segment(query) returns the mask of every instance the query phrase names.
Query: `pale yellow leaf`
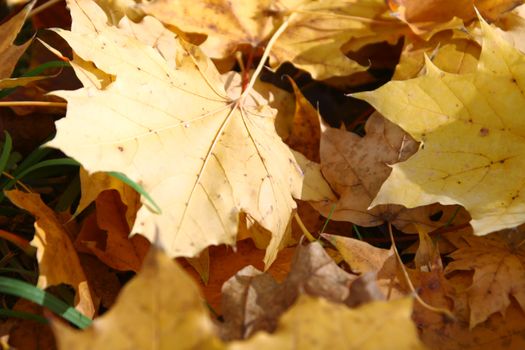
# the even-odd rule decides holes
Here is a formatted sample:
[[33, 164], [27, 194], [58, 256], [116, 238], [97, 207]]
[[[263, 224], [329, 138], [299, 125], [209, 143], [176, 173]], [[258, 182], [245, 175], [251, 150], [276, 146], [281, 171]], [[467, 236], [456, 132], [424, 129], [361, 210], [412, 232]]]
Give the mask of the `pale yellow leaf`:
[[160, 243], [171, 256], [195, 256], [208, 245], [235, 244], [240, 212], [247, 214], [272, 234], [265, 259], [269, 264], [287, 239], [286, 231], [295, 202], [292, 197], [301, 198], [303, 173], [291, 152], [276, 133], [274, 125], [275, 111], [266, 105], [264, 99], [254, 91], [242, 97], [227, 95], [220, 76], [210, 60], [195, 47], [185, 44], [175, 37], [170, 38], [176, 54], [176, 61], [164, 59], [162, 48], [151, 46], [135, 33], [158, 23], [152, 18], [137, 24], [124, 18], [118, 27], [108, 25], [99, 19], [104, 13], [89, 0], [70, 1], [74, 21], [88, 22], [92, 15], [96, 20], [91, 31], [57, 31], [83, 60], [94, 62], [98, 69], [116, 78], [108, 86], [97, 86], [90, 83], [80, 90], [54, 92], [68, 101], [67, 117], [57, 122], [57, 135], [48, 145], [61, 149], [70, 156], [80, 161], [89, 172], [104, 171], [120, 171], [143, 186], [164, 212], [157, 216], [144, 206], [139, 210], [132, 232], [143, 234], [151, 240], [156, 227], [161, 228]]
[[174, 262], [163, 253], [156, 249], [152, 249], [138, 275], [123, 288], [114, 306], [103, 316], [95, 320], [92, 326], [84, 331], [75, 330], [58, 322], [52, 322], [59, 349], [67, 350], [110, 349], [114, 350], [135, 349], [151, 350], [174, 349], [223, 349], [220, 341], [215, 335], [214, 325], [208, 315], [205, 304], [199, 295], [199, 291], [194, 281]]

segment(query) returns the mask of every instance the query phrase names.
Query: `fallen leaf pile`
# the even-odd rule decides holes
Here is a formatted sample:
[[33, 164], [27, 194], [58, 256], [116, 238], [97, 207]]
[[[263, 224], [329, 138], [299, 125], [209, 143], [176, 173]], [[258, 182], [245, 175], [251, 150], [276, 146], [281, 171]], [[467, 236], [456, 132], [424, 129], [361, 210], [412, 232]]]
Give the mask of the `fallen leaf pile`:
[[[525, 164], [525, 3], [515, 0], [325, 0], [153, 0], [149, 1], [53, 0], [44, 3], [8, 1], [0, 28], [0, 293], [0, 344], [3, 349], [367, 349], [524, 349], [525, 343], [525, 178], [521, 170]], [[54, 303], [66, 303], [69, 311], [92, 325], [80, 330], [60, 317]], [[13, 278], [27, 282], [26, 291], [8, 285]], [[61, 300], [35, 298], [42, 289]], [[49, 119], [48, 128], [32, 121]]]

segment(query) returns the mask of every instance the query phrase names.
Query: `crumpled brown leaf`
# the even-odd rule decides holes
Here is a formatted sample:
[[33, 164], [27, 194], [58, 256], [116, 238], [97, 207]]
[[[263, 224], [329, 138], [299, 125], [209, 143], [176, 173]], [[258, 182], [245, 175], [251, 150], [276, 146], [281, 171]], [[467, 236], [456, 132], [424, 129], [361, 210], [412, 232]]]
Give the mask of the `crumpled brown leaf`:
[[323, 297], [334, 302], [344, 303], [349, 296], [349, 286], [356, 277], [347, 273], [337, 266], [318, 242], [307, 245], [298, 247], [289, 274], [282, 284], [278, 284], [274, 279], [250, 266], [243, 269], [225, 283], [222, 290], [223, 298], [222, 308], [225, 322], [221, 330], [221, 336], [225, 339], [245, 339], [259, 330], [274, 331], [280, 315], [294, 303], [300, 294]]
[[[331, 216], [331, 220], [342, 221], [349, 221], [361, 226], [377, 226], [385, 222], [390, 222], [402, 231], [409, 233], [416, 233], [414, 223], [432, 229], [443, 226], [454, 214], [458, 210], [458, 206], [445, 206], [434, 204], [418, 208], [408, 209], [398, 205], [383, 205], [367, 209], [392, 170], [388, 165], [406, 160], [418, 150], [418, 144], [399, 127], [385, 119], [379, 113], [374, 113], [369, 118], [365, 127], [366, 135], [361, 137], [353, 133], [324, 126], [321, 138], [321, 167], [323, 175], [336, 193], [340, 196], [336, 202], [326, 201], [311, 204], [325, 216], [329, 215], [335, 203], [335, 208]], [[456, 217], [456, 222], [467, 221], [465, 212], [461, 211]], [[431, 215], [441, 213], [438, 220], [432, 220]]]
[[447, 274], [457, 271], [474, 271], [471, 287], [465, 291], [468, 297], [468, 303], [470, 310], [470, 329], [488, 319], [491, 314], [499, 312], [503, 315], [511, 303], [512, 296], [524, 311], [525, 309], [525, 247], [521, 243], [525, 237], [523, 232], [524, 225], [517, 229], [505, 230], [482, 237], [474, 236], [462, 236], [462, 241], [458, 241], [458, 250], [449, 255], [454, 260], [448, 264], [445, 270]]

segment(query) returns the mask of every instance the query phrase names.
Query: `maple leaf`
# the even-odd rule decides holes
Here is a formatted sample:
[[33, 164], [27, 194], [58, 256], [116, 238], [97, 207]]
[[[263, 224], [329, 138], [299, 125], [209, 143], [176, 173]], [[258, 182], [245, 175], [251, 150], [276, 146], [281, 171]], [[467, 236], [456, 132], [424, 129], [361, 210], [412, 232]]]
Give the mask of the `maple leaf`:
[[436, 288], [440, 284], [436, 278], [432, 278], [418, 282], [418, 290], [422, 298], [433, 305], [447, 307], [447, 299], [452, 298], [454, 305], [454, 311], [455, 321], [446, 320], [438, 314], [420, 309], [419, 315], [417, 305], [414, 310], [413, 320], [418, 326], [423, 343], [431, 349], [456, 350], [469, 349], [475, 350], [480, 349], [521, 349], [525, 347], [525, 340], [522, 335], [525, 334], [525, 314], [514, 300], [503, 316], [499, 313], [493, 314], [484, 322], [473, 328], [469, 328], [470, 309], [468, 305], [468, 290], [473, 281], [470, 273], [457, 271], [445, 281], [447, 286], [452, 288], [453, 294], [446, 295], [444, 288]]
[[[351, 132], [328, 127], [323, 127], [321, 138], [321, 162], [322, 172], [327, 181], [341, 197], [336, 201], [325, 201], [311, 204], [325, 216], [331, 215], [331, 220], [348, 221], [363, 226], [377, 226], [386, 221], [391, 222], [402, 231], [409, 232], [415, 232], [414, 224], [419, 224], [431, 228], [436, 228], [441, 226], [453, 216], [458, 207], [446, 207], [438, 205], [433, 205], [412, 209], [407, 209], [397, 205], [379, 206], [368, 210], [373, 199], [392, 170], [387, 164], [399, 162], [408, 159], [417, 149], [417, 143], [397, 126], [376, 113], [370, 116], [365, 126], [366, 135], [361, 137]], [[439, 212], [443, 213], [440, 220], [431, 220], [430, 216]]]
[[[90, 328], [80, 331], [58, 322], [51, 323], [59, 349], [80, 349], [110, 348], [115, 350], [132, 348], [149, 349], [249, 349], [276, 346], [280, 349], [297, 348], [332, 348], [331, 345], [353, 349], [376, 349], [389, 345], [399, 348], [422, 349], [415, 326], [410, 319], [412, 300], [408, 298], [391, 302], [374, 302], [355, 309], [350, 309], [344, 305], [309, 296], [300, 296], [297, 301], [281, 318], [275, 334], [260, 332], [248, 340], [225, 343], [220, 340], [193, 281], [180, 267], [161, 251], [153, 248], [144, 263], [142, 271], [123, 288], [114, 307], [103, 316], [95, 320]], [[312, 267], [321, 274], [324, 265], [318, 266], [314, 262]], [[324, 278], [333, 279], [334, 274], [326, 273]], [[317, 288], [323, 292], [322, 285], [317, 284]], [[314, 329], [311, 322], [316, 319]], [[150, 286], [162, 286], [157, 289]]]
[[472, 218], [471, 223], [476, 234], [481, 235], [508, 227], [515, 227], [525, 221], [524, 196], [520, 193], [524, 179], [521, 170], [523, 149], [521, 119], [516, 117], [516, 112], [525, 107], [525, 99], [522, 92], [525, 88], [525, 57], [496, 34], [486, 23], [482, 23], [484, 37], [482, 51], [477, 70], [474, 74], [455, 75], [442, 72], [427, 61], [427, 75], [407, 81], [393, 81], [374, 91], [354, 95], [369, 102], [387, 118], [400, 126], [421, 144], [419, 151], [407, 161], [392, 165], [392, 172], [381, 188], [371, 205], [394, 203], [401, 204], [409, 208], [438, 202], [442, 204], [461, 204], [468, 210]]
[[393, 80], [403, 80], [413, 78], [425, 72], [425, 54], [432, 57], [432, 63], [444, 71], [451, 73], [459, 74], [472, 73], [476, 71], [479, 56], [481, 49], [480, 45], [463, 31], [455, 28], [454, 30], [441, 32], [434, 35], [429, 40], [424, 40], [414, 35], [409, 35], [405, 37], [404, 45], [399, 62], [394, 73]]
[[[354, 310], [345, 308], [322, 299], [313, 298], [308, 296], [301, 296], [294, 306], [282, 316], [278, 329], [273, 335], [262, 333], [257, 334], [245, 342], [233, 342], [228, 348], [232, 350], [267, 349], [335, 349], [339, 348], [350, 349], [382, 349], [386, 348], [409, 349], [421, 349], [425, 348], [418, 339], [417, 332], [410, 319], [412, 304], [412, 300], [408, 298], [389, 302], [378, 301], [369, 303]], [[315, 321], [315, 328], [311, 323]]]
[[37, 257], [39, 269], [38, 287], [43, 288], [64, 283], [72, 286], [76, 292], [75, 299], [75, 307], [84, 314], [89, 317], [93, 317], [96, 311], [93, 302], [92, 297], [86, 276], [83, 270], [78, 256], [69, 237], [62, 224], [58, 219], [53, 211], [43, 203], [38, 194], [30, 193], [26, 193], [16, 190], [6, 192], [7, 196], [12, 203], [30, 213], [36, 218], [35, 227], [35, 235], [30, 244], [37, 248]]
[[97, 349], [110, 348], [115, 350], [135, 348], [146, 349], [193, 349], [197, 348], [212, 349], [220, 349], [224, 347], [215, 335], [214, 326], [200, 297], [197, 286], [183, 270], [167, 256], [157, 249], [151, 249], [139, 274], [123, 288], [115, 304], [108, 313], [94, 321], [93, 326], [84, 331], [75, 330], [58, 322], [54, 322], [53, 326], [59, 349]]
[[[272, 234], [265, 258], [267, 264], [274, 260], [278, 249], [286, 243], [286, 234], [291, 212], [296, 207], [292, 197], [312, 196], [312, 187], [302, 185], [303, 173], [294, 156], [274, 130], [274, 110], [268, 107], [262, 97], [249, 89], [240, 96], [229, 97], [224, 89], [224, 84], [212, 63], [195, 47], [186, 45], [173, 36], [166, 52], [159, 46], [149, 46], [134, 34], [163, 26], [150, 16], [138, 25], [124, 18], [118, 27], [107, 26], [103, 11], [89, 0], [70, 2], [73, 19], [73, 31], [56, 30], [85, 61], [92, 61], [106, 76], [115, 76], [114, 81], [103, 87], [86, 82], [84, 89], [54, 92], [68, 101], [67, 117], [57, 122], [57, 135], [48, 145], [60, 149], [83, 164], [88, 171], [118, 171], [142, 185], [164, 211], [163, 215], [155, 215], [143, 206], [139, 211], [132, 232], [144, 234], [151, 240], [155, 225], [161, 228], [160, 244], [173, 256], [195, 256], [208, 245], [235, 244], [240, 212], [244, 213]], [[77, 65], [75, 70], [90, 73], [94, 72]], [[307, 179], [315, 168], [304, 169]], [[166, 35], [167, 30], [160, 30], [157, 36]], [[173, 52], [176, 59], [166, 60]]]
[[474, 271], [472, 285], [467, 289], [470, 312], [470, 329], [488, 319], [490, 315], [497, 312], [504, 313], [511, 303], [510, 295], [516, 300], [524, 311], [525, 309], [525, 248], [513, 242], [509, 237], [509, 232], [504, 231], [500, 233], [494, 233], [484, 237], [463, 236], [464, 244], [449, 256], [455, 261], [450, 262], [444, 271], [448, 273], [460, 270]]
[[346, 76], [367, 68], [346, 57], [341, 50], [342, 46], [351, 39], [359, 39], [360, 43], [351, 47], [356, 50], [370, 41], [376, 42], [385, 41], [395, 43], [400, 36], [400, 24], [386, 14], [388, 9], [382, 0], [337, 0], [323, 1], [301, 0], [272, 1], [268, 0], [248, 1], [220, 1], [211, 3], [205, 0], [191, 2], [175, 0], [158, 0], [139, 6], [142, 10], [168, 24], [176, 27], [185, 32], [206, 34], [207, 38], [201, 46], [204, 52], [211, 57], [220, 58], [231, 55], [240, 44], [247, 44], [256, 47], [264, 43], [282, 20], [293, 14], [286, 31], [282, 34], [273, 47], [270, 56], [270, 65], [275, 68], [288, 60], [297, 67], [308, 71], [314, 79], [326, 79], [333, 76]]
[[367, 274], [375, 274], [378, 290], [390, 299], [395, 299], [405, 297], [409, 291], [404, 280], [400, 280], [400, 267], [395, 255], [393, 248], [389, 250], [372, 246], [371, 244], [353, 238], [327, 234], [322, 234], [323, 238], [327, 239], [337, 250], [353, 272], [359, 274], [363, 277]]

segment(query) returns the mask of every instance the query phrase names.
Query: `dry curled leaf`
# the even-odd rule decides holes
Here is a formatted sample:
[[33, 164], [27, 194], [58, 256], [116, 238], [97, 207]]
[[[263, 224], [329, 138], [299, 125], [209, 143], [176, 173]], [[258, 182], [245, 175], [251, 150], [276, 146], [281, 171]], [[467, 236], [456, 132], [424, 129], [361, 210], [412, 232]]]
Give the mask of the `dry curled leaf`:
[[[323, 174], [336, 193], [341, 197], [336, 201], [325, 201], [311, 204], [326, 217], [331, 214], [331, 220], [348, 221], [363, 226], [376, 226], [389, 221], [404, 232], [416, 232], [414, 224], [420, 225], [433, 229], [441, 226], [453, 217], [458, 207], [432, 205], [408, 210], [402, 206], [394, 205], [378, 206], [373, 208], [369, 208], [378, 191], [391, 172], [391, 164], [403, 161], [407, 159], [416, 152], [418, 145], [409, 135], [377, 113], [369, 117], [365, 127], [366, 135], [361, 137], [354, 133], [325, 126], [321, 136], [321, 168]], [[431, 217], [435, 214], [441, 214], [437, 221]], [[460, 214], [455, 221], [464, 220]]]
[[223, 301], [222, 306], [225, 322], [221, 330], [224, 339], [244, 339], [261, 330], [272, 332], [276, 328], [280, 315], [295, 302], [300, 295], [304, 294], [321, 297], [334, 302], [343, 303], [349, 298], [349, 286], [356, 277], [347, 273], [336, 265], [319, 243], [312, 243], [305, 246], [298, 246], [288, 274], [285, 280], [280, 284], [266, 274], [251, 267], [244, 268], [226, 282], [222, 288]]
[[504, 231], [500, 233], [494, 233], [484, 237], [464, 236], [462, 246], [450, 255], [453, 261], [448, 264], [445, 271], [449, 273], [456, 271], [473, 271], [474, 273], [471, 286], [467, 289], [468, 302], [470, 309], [470, 327], [472, 328], [488, 319], [491, 314], [498, 312], [504, 315], [511, 302], [510, 297], [514, 298], [525, 311], [525, 247], [511, 239], [512, 232]]

